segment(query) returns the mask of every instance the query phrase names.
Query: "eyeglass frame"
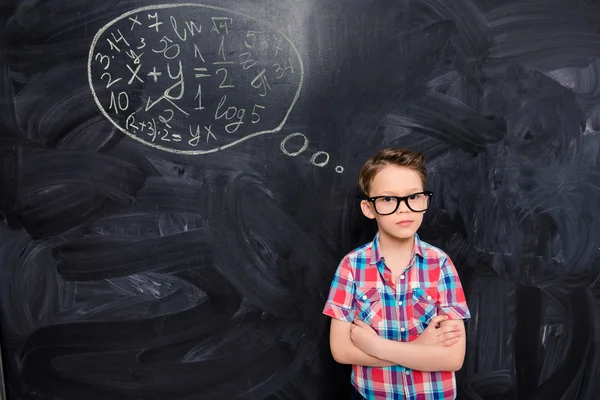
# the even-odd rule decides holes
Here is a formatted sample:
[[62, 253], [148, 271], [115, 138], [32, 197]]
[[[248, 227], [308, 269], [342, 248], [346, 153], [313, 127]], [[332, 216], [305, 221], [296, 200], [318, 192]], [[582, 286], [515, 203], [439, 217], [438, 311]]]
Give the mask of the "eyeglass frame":
[[[376, 213], [383, 216], [391, 215], [395, 213], [399, 208], [401, 203], [404, 202], [410, 211], [415, 212], [424, 212], [428, 210], [430, 206], [431, 202], [431, 198], [433, 197], [434, 193], [430, 191], [421, 191], [423, 192], [418, 192], [405, 196], [400, 196], [386, 195], [370, 197], [363, 199], [373, 204], [373, 208]], [[397, 203], [395, 208], [392, 212], [384, 214], [380, 213], [376, 208], [375, 201], [380, 198], [392, 198], [396, 199]], [[423, 194], [427, 195], [427, 207], [423, 210], [416, 211], [412, 209], [408, 202], [408, 198], [419, 194]]]

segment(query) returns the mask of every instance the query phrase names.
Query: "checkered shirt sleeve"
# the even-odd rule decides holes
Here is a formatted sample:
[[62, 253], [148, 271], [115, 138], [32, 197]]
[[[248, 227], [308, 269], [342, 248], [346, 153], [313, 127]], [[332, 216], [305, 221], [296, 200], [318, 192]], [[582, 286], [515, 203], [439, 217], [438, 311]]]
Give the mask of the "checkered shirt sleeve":
[[451, 319], [461, 319], [468, 320], [471, 316], [466, 300], [462, 285], [455, 267], [451, 259], [448, 256], [441, 266], [440, 275], [438, 283], [439, 303], [438, 310], [438, 314], [445, 314]]
[[349, 257], [344, 257], [338, 266], [332, 281], [327, 301], [324, 308], [323, 313], [333, 318], [348, 322], [352, 322], [356, 316], [354, 291], [355, 289], [354, 278]]

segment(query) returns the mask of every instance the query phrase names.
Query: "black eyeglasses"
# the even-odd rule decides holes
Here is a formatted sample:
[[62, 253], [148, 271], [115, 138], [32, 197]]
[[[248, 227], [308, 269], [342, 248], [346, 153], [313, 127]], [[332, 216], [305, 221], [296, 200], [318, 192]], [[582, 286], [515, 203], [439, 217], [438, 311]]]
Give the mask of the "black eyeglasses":
[[373, 203], [376, 213], [380, 215], [390, 215], [397, 211], [397, 210], [403, 200], [409, 209], [414, 212], [425, 212], [429, 207], [433, 193], [428, 191], [424, 191], [405, 196], [379, 196], [367, 198], [369, 202]]

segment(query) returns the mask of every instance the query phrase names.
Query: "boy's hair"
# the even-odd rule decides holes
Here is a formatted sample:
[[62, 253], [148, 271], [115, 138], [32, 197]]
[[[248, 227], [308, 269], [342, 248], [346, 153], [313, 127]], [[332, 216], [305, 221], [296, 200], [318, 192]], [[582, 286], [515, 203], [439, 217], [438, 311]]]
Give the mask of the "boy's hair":
[[386, 165], [395, 165], [410, 168], [419, 174], [425, 187], [426, 181], [425, 159], [422, 153], [400, 148], [388, 148], [380, 151], [366, 161], [360, 171], [358, 182], [360, 189], [365, 196], [369, 196], [370, 185], [376, 174]]

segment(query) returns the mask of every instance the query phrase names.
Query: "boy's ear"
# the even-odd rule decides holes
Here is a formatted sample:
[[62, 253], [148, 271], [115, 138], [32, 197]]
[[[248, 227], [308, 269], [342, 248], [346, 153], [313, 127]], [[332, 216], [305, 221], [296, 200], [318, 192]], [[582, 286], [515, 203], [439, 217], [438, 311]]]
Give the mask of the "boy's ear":
[[366, 200], [362, 200], [360, 204], [363, 215], [370, 219], [375, 219], [375, 214], [373, 209], [372, 208], [372, 204], [370, 203]]

